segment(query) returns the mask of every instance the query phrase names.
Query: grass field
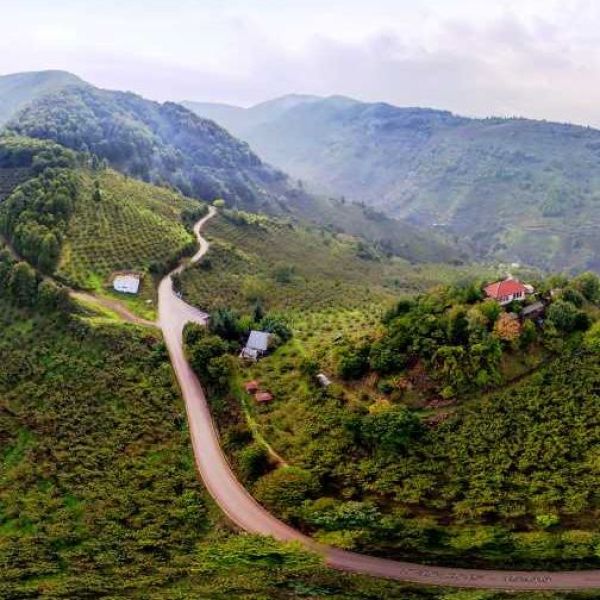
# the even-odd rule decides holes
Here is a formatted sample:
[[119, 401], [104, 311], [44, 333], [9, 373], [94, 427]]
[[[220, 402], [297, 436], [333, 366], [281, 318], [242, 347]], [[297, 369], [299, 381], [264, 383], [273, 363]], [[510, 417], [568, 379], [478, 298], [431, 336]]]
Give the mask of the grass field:
[[[178, 194], [128, 178], [113, 171], [108, 170], [100, 173], [82, 171], [80, 175], [81, 183], [74, 214], [70, 221], [57, 273], [58, 277], [77, 287], [99, 291], [107, 284], [110, 274], [114, 271], [131, 269], [144, 272], [161, 267], [178, 256], [193, 244], [193, 238], [181, 222], [181, 212], [186, 208], [198, 207], [198, 203], [187, 200]], [[94, 182], [97, 177], [99, 183], [100, 199], [94, 197]]]

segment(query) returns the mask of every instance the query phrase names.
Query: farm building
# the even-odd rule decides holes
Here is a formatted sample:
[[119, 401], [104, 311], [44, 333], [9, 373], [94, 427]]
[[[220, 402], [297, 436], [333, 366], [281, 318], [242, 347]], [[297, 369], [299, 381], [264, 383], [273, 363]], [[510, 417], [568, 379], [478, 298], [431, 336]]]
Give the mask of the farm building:
[[259, 388], [259, 382], [255, 380], [251, 380], [244, 384], [245, 391], [250, 394], [253, 394], [257, 392]]
[[240, 355], [240, 357], [252, 360], [256, 360], [265, 354], [268, 350], [270, 338], [270, 334], [267, 332], [253, 330], [251, 331], [247, 342]]
[[139, 290], [140, 282], [140, 278], [138, 275], [130, 274], [124, 275], [117, 275], [113, 280], [113, 289], [118, 292], [132, 294], [137, 294]]
[[267, 403], [272, 401], [273, 399], [273, 395], [268, 392], [258, 392], [255, 396], [255, 398], [256, 402], [261, 403]]
[[524, 284], [516, 279], [510, 277], [502, 281], [492, 283], [485, 287], [484, 291], [487, 297], [495, 300], [502, 306], [514, 301], [523, 301], [527, 295], [531, 294], [535, 291], [532, 286]]
[[545, 310], [545, 305], [542, 301], [538, 301], [524, 308], [521, 312], [521, 316], [523, 319], [528, 318], [532, 319], [536, 319], [540, 317], [544, 314]]

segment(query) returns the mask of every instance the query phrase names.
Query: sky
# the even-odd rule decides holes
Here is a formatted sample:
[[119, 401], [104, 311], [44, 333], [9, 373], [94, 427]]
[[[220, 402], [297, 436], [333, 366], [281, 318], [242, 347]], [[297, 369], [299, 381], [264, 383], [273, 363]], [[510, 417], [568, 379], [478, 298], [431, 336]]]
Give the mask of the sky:
[[402, 106], [423, 106], [447, 109], [468, 116], [522, 116], [600, 126], [600, 2], [593, 0], [117, 0], [0, 0], [0, 74], [45, 69], [67, 69], [99, 87], [130, 90], [156, 100], [190, 100], [224, 102], [246, 106], [289, 93], [350, 96], [367, 101], [383, 101]]

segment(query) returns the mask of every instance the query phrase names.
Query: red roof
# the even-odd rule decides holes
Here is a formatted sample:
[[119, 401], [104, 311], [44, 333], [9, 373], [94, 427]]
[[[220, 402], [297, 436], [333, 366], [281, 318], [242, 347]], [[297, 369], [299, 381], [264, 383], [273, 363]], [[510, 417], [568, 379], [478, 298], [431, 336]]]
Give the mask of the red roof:
[[498, 299], [520, 293], [525, 294], [528, 290], [524, 284], [515, 279], [508, 279], [503, 281], [493, 283], [487, 286], [484, 291], [488, 297]]
[[257, 391], [259, 387], [259, 383], [257, 381], [253, 380], [244, 384], [245, 390], [248, 392], [253, 392]]
[[270, 393], [266, 392], [258, 392], [260, 393], [256, 394], [255, 398], [257, 402], [269, 402], [273, 400], [273, 396]]

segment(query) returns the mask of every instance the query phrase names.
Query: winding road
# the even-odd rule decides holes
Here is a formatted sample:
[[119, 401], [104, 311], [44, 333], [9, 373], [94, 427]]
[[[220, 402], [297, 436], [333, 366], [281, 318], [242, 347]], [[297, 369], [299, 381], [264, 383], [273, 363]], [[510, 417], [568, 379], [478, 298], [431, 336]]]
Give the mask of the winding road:
[[[161, 281], [159, 288], [159, 321], [181, 391], [185, 402], [196, 465], [206, 488], [229, 519], [239, 527], [248, 532], [272, 536], [281, 541], [298, 541], [306, 547], [321, 554], [329, 566], [341, 570], [426, 585], [513, 590], [567, 590], [600, 588], [600, 570], [561, 572], [483, 570], [478, 569], [433, 567], [369, 556], [321, 545], [282, 522], [257, 503], [236, 478], [221, 448], [218, 434], [201, 384], [187, 361], [184, 353], [182, 335], [185, 324], [191, 321], [205, 326], [207, 319], [206, 314], [190, 306], [177, 296], [173, 289], [171, 275], [181, 272], [186, 266], [181, 265]], [[206, 222], [217, 212], [212, 207], [208, 214], [196, 224], [195, 229], [200, 248], [190, 262], [196, 262], [208, 251], [208, 243], [200, 233]]]

